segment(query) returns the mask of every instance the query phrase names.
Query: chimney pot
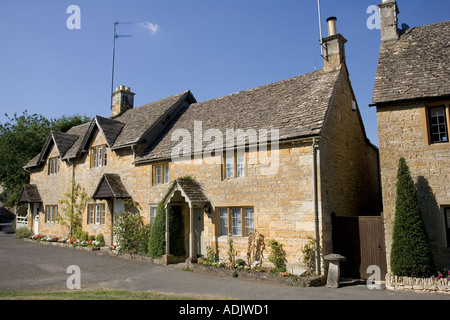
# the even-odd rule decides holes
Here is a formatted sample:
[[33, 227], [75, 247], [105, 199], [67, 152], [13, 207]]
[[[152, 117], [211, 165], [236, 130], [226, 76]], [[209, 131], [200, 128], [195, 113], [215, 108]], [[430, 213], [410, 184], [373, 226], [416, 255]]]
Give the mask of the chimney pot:
[[332, 36], [337, 34], [337, 18], [335, 17], [329, 17], [327, 20], [328, 26], [328, 30], [329, 36]]
[[336, 25], [337, 19], [336, 17], [331, 17], [327, 19], [329, 36], [323, 39], [323, 44], [324, 70], [327, 71], [335, 70], [340, 67], [345, 60], [345, 44], [347, 41], [342, 35], [337, 33], [337, 29]]

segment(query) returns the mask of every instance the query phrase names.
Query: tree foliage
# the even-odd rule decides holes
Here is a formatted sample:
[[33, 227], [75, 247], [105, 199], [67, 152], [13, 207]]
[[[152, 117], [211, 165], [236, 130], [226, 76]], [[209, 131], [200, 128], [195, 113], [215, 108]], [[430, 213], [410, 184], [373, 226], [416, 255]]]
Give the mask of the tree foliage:
[[400, 158], [397, 176], [395, 216], [393, 234], [393, 239], [391, 255], [391, 269], [394, 275], [413, 277], [428, 277], [432, 275], [434, 271], [434, 266], [430, 243], [426, 231], [414, 183], [411, 177], [409, 169], [404, 158]]
[[51, 131], [67, 132], [71, 127], [90, 121], [87, 117], [78, 115], [70, 116], [66, 116], [56, 119], [48, 119], [41, 115], [36, 114], [30, 115], [25, 111], [21, 116], [15, 114], [11, 117], [6, 114], [7, 120], [4, 124], [0, 124], [0, 182], [4, 189], [3, 194], [9, 194], [13, 196], [8, 204], [13, 205], [23, 185], [29, 182], [29, 173], [22, 168], [34, 157], [40, 153]]
[[61, 204], [60, 211], [57, 217], [58, 222], [69, 229], [69, 236], [78, 238], [82, 231], [82, 216], [86, 208], [88, 203], [92, 201], [92, 200], [87, 194], [85, 190], [81, 188], [81, 186], [72, 181], [72, 187], [59, 202]]
[[151, 232], [148, 245], [148, 255], [153, 258], [159, 258], [166, 254], [166, 245], [165, 240], [166, 218], [166, 211], [164, 207], [164, 203], [160, 202], [158, 206], [155, 220], [151, 228]]

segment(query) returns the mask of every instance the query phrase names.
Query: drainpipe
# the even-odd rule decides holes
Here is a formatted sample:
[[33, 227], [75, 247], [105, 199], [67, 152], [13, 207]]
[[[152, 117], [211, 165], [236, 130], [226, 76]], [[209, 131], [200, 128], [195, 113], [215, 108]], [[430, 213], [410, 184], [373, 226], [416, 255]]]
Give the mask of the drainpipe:
[[315, 254], [316, 260], [316, 274], [321, 276], [320, 245], [320, 240], [319, 217], [318, 194], [318, 189], [317, 166], [317, 153], [318, 145], [315, 137], [313, 140], [312, 147], [313, 161], [312, 165], [313, 169], [313, 194], [314, 212], [315, 234], [315, 244], [316, 250]]
[[[75, 164], [69, 161], [71, 160], [69, 158], [67, 161], [72, 167], [72, 171], [71, 188], [71, 207], [72, 217], [74, 214], [74, 194], [75, 176]], [[72, 236], [72, 222], [70, 225], [70, 236]]]

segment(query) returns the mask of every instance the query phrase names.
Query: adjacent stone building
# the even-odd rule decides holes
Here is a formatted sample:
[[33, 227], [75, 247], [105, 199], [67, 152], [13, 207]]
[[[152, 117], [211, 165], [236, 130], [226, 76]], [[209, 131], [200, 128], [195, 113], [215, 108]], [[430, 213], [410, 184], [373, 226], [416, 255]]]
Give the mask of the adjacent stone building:
[[[186, 259], [206, 255], [206, 247], [212, 247], [220, 259], [226, 259], [228, 236], [232, 235], [237, 256], [245, 259], [248, 246], [248, 235], [256, 230], [267, 240], [276, 239], [286, 249], [289, 268], [301, 268], [302, 249], [309, 237], [315, 238], [322, 251], [319, 256], [333, 252], [332, 231], [332, 214], [339, 216], [377, 215], [381, 212], [381, 202], [378, 163], [378, 150], [367, 139], [345, 61], [345, 38], [336, 32], [336, 19], [329, 19], [331, 34], [324, 41], [324, 68], [304, 75], [207, 101], [197, 102], [192, 93], [188, 91], [133, 109], [134, 93], [122, 85], [114, 94], [113, 115], [108, 118], [97, 116], [89, 123], [73, 128], [65, 134], [53, 132], [41, 152], [25, 168], [31, 172], [30, 184], [24, 187], [20, 200], [30, 204], [30, 225], [36, 232], [64, 236], [69, 231], [56, 222], [55, 216], [62, 213], [58, 202], [71, 190], [73, 181], [80, 185], [93, 200], [84, 211], [82, 229], [92, 234], [103, 233], [108, 244], [113, 242], [112, 226], [116, 215], [124, 210], [124, 200], [131, 199], [139, 203], [146, 224], [154, 221], [157, 206], [162, 200], [166, 207], [181, 213], [184, 220]], [[323, 261], [318, 261], [319, 269], [324, 267]], [[171, 230], [167, 227], [167, 242]]]
[[373, 102], [377, 109], [383, 206], [385, 219], [386, 243], [388, 262], [391, 247], [396, 195], [396, 174], [400, 157], [405, 157], [417, 186], [418, 196], [437, 267], [450, 265], [450, 145], [448, 132], [450, 121], [450, 21], [400, 30], [398, 26], [397, 17], [399, 11], [396, 1], [384, 0], [379, 6], [381, 17], [381, 44], [373, 97]]

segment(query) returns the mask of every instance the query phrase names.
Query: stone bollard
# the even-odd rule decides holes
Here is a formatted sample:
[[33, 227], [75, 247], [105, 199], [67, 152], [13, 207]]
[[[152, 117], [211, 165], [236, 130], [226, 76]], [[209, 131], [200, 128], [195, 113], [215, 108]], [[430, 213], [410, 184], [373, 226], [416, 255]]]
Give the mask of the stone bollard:
[[340, 277], [340, 261], [344, 261], [347, 259], [346, 258], [338, 254], [330, 254], [324, 257], [324, 259], [330, 262], [329, 263], [327, 282], [327, 287], [332, 288], [337, 288], [339, 287]]

